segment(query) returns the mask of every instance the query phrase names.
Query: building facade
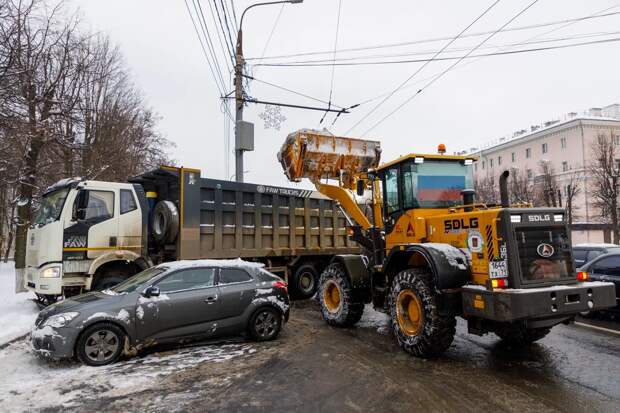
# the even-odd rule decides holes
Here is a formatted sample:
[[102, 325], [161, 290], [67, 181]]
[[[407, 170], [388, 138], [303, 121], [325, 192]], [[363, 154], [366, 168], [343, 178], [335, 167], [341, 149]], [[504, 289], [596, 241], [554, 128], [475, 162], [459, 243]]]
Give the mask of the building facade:
[[[601, 108], [593, 108], [583, 113], [569, 113], [561, 119], [545, 122], [541, 125], [534, 125], [527, 129], [517, 131], [512, 136], [501, 138], [481, 148], [471, 148], [466, 152], [478, 157], [478, 161], [474, 163], [474, 178], [477, 183], [484, 182], [497, 188], [500, 174], [506, 170], [512, 171], [530, 184], [531, 189], [539, 187], [551, 170], [560, 192], [551, 194], [554, 204], [565, 207], [567, 195], [571, 192], [570, 186], [578, 185], [578, 192], [572, 200], [573, 222], [572, 244], [587, 242], [611, 242], [611, 229], [594, 205], [591, 194], [592, 186], [588, 171], [592, 164], [593, 147], [599, 138], [605, 136], [618, 146], [618, 155], [620, 159], [620, 104], [614, 104]], [[523, 199], [541, 205], [541, 191], [535, 191], [531, 196], [539, 199]]]

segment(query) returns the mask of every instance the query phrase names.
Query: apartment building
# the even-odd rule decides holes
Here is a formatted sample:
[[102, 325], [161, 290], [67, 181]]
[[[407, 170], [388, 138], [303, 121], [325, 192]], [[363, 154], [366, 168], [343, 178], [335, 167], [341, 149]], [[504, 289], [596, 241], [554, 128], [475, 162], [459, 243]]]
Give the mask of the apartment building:
[[594, 108], [581, 113], [572, 112], [560, 118], [514, 132], [511, 136], [502, 137], [479, 148], [471, 148], [460, 153], [469, 153], [480, 158], [474, 165], [474, 176], [477, 181], [487, 179], [497, 185], [501, 173], [505, 170], [516, 169], [534, 183], [541, 178], [541, 162], [546, 162], [552, 166], [562, 195], [558, 196], [558, 204], [565, 197], [568, 183], [577, 180], [580, 190], [573, 202], [574, 217], [572, 238], [573, 244], [585, 242], [611, 242], [611, 233], [609, 225], [604, 224], [599, 212], [594, 206], [591, 197], [591, 187], [588, 183], [588, 168], [591, 164], [592, 148], [597, 138], [602, 135], [612, 138], [615, 145], [620, 145], [620, 104], [614, 104], [601, 108]]

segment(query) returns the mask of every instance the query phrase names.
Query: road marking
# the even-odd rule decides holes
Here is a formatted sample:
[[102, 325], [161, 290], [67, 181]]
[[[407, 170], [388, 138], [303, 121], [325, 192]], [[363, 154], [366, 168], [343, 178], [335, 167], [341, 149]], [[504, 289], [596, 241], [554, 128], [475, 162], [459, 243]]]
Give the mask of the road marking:
[[588, 324], [579, 322], [574, 322], [574, 324], [583, 327], [601, 331], [618, 335], [620, 335], [620, 331], [618, 331], [601, 327]]

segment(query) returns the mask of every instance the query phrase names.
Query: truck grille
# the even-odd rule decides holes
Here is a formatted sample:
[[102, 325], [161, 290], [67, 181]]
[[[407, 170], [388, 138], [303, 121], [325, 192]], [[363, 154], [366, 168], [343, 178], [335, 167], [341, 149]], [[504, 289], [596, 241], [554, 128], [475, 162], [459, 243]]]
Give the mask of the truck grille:
[[519, 264], [521, 270], [522, 278], [525, 283], [540, 283], [563, 279], [570, 279], [574, 278], [570, 245], [565, 227], [548, 228], [526, 228], [515, 228], [515, 233], [518, 250]]

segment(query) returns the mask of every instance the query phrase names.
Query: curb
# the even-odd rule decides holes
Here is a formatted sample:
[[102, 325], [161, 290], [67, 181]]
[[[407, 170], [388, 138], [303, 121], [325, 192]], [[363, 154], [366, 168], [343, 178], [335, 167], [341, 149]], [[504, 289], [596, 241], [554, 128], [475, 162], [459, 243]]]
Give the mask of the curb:
[[0, 344], [0, 350], [2, 350], [14, 343], [23, 339], [29, 336], [30, 333], [26, 333], [22, 335], [12, 339], [5, 343]]

